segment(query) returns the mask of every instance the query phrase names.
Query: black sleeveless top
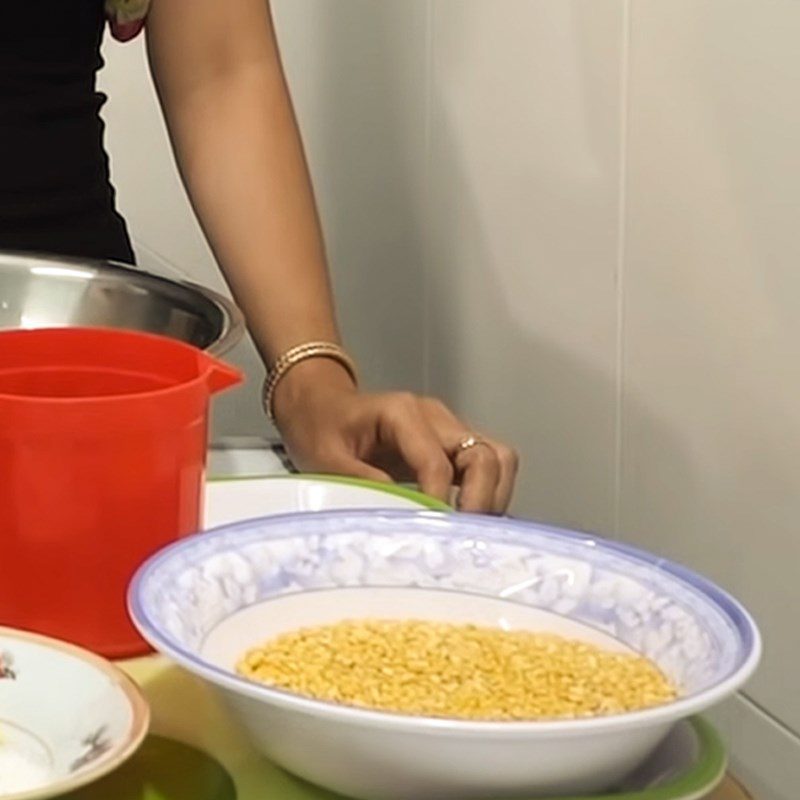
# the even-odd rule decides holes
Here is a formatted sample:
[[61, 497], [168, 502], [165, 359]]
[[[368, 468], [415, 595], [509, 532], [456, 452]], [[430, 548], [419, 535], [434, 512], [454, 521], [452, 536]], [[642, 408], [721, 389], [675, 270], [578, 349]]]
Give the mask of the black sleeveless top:
[[95, 90], [96, 71], [103, 65], [99, 50], [104, 28], [103, 0], [16, 0], [4, 3], [0, 33], [0, 250], [11, 249], [120, 260], [133, 263], [133, 254], [124, 221], [116, 212], [107, 159], [103, 146], [104, 125], [98, 114], [106, 98]]

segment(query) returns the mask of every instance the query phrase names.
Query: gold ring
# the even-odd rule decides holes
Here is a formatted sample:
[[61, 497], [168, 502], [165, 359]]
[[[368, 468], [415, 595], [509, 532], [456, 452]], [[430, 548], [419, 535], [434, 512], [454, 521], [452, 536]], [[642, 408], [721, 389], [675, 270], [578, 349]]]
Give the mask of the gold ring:
[[455, 449], [454, 456], [456, 456], [477, 446], [481, 446], [491, 447], [491, 445], [479, 436], [475, 434], [466, 434], [459, 442]]

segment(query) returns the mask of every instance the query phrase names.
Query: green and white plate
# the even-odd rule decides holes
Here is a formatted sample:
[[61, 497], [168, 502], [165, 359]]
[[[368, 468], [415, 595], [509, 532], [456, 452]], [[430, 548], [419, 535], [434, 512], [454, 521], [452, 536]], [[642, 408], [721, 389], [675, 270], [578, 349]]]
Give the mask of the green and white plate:
[[433, 498], [400, 485], [379, 483], [337, 476], [309, 475], [275, 475], [277, 476], [211, 480], [206, 488], [205, 527], [210, 528], [241, 520], [274, 514], [341, 509], [374, 508], [450, 510], [448, 506]]
[[615, 792], [584, 798], [570, 798], [566, 800], [703, 800], [723, 781], [727, 767], [727, 755], [720, 736], [709, 722], [700, 716], [678, 724], [649, 760]]
[[[229, 771], [218, 761], [194, 747], [152, 735], [133, 759], [112, 775], [91, 786], [65, 796], [64, 800], [203, 800], [257, 800], [261, 797], [277, 800], [345, 800], [340, 797], [302, 782], [265, 762], [257, 768], [261, 779], [258, 792], [238, 788], [237, 764]], [[723, 778], [726, 765], [725, 754], [718, 735], [704, 719], [695, 719], [679, 725], [646, 764], [627, 782], [625, 790], [583, 798], [559, 798], [559, 800], [700, 800], [707, 797]], [[240, 766], [244, 769], [254, 769], [246, 760]]]

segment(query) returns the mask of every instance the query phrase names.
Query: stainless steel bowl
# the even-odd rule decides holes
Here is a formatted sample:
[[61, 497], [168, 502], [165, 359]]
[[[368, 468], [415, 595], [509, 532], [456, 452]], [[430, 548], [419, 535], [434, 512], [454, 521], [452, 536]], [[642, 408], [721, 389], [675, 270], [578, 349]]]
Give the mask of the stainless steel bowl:
[[0, 254], [0, 330], [9, 329], [77, 326], [121, 328], [159, 334], [187, 342], [218, 356], [228, 351], [243, 337], [244, 325], [242, 314], [232, 302], [215, 292], [195, 284], [156, 275], [116, 263], [16, 253]]

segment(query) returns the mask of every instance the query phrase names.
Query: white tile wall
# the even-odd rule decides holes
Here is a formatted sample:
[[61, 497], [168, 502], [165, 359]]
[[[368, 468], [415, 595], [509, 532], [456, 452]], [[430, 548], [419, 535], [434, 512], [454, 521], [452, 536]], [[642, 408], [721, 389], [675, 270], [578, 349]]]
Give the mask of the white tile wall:
[[[525, 466], [515, 512], [623, 536], [686, 561], [729, 587], [756, 611], [767, 637], [767, 657], [748, 699], [736, 701], [719, 712], [740, 767], [767, 800], [795, 800], [800, 697], [792, 688], [800, 657], [797, 512], [800, 508], [800, 225], [800, 2], [791, 0], [276, 0], [286, 59], [315, 175], [346, 332], [374, 384], [433, 388], [473, 421], [520, 445]], [[116, 92], [107, 114], [119, 193], [145, 259], [163, 257], [209, 283], [216, 278], [212, 261], [190, 217], [173, 169], [136, 45], [111, 50], [106, 82]], [[223, 433], [260, 431], [256, 407], [242, 415], [238, 399], [218, 422]]]
[[372, 0], [280, 0], [274, 3], [286, 62], [316, 184], [344, 333], [372, 386], [422, 388], [421, 284], [424, 266], [418, 214], [422, 170], [420, 156], [424, 149], [425, 69], [427, 3], [422, 0], [379, 2]]
[[620, 114], [620, 54], [623, 31], [621, 6], [589, 0], [474, 2], [439, 0], [432, 5], [432, 72], [430, 96], [430, 268], [428, 276], [428, 369], [432, 390], [447, 397], [469, 420], [518, 444], [525, 462], [517, 508], [538, 517], [579, 527], [608, 528], [612, 523], [615, 451], [616, 292]]
[[797, 795], [797, 788], [800, 784], [800, 760], [797, 756], [798, 740], [794, 734], [772, 716], [742, 696], [738, 696], [714, 710], [709, 717], [719, 729], [724, 731], [729, 749], [732, 754], [732, 768], [748, 788], [756, 800], [793, 800]]
[[755, 700], [800, 731], [800, 693], [786, 691], [786, 667], [800, 659], [800, 628], [797, 624], [800, 488], [800, 236], [800, 112], [796, 101], [800, 64], [800, 4], [794, 2], [732, 3], [721, 0], [644, 0], [633, 3], [629, 98], [628, 205], [626, 222], [622, 530], [650, 547], [671, 554], [714, 576], [746, 601], [761, 621], [769, 645], [764, 665], [750, 689]]

